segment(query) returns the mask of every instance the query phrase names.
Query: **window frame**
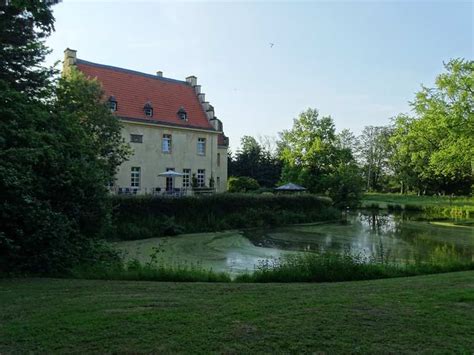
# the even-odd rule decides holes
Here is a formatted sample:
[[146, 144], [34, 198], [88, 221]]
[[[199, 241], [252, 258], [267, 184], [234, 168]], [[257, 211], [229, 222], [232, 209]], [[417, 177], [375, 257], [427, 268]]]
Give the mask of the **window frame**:
[[130, 182], [130, 186], [133, 188], [140, 188], [141, 184], [141, 167], [132, 166], [130, 171], [131, 173], [130, 178], [131, 178]]
[[205, 187], [206, 179], [205, 173], [205, 169], [198, 169], [197, 172], [196, 176], [197, 180], [197, 186], [200, 187], [200, 188]]
[[[137, 134], [131, 133], [130, 136], [130, 143], [139, 143], [139, 144], [143, 143], [143, 134]], [[138, 138], [140, 139], [135, 139]]]
[[[172, 150], [172, 135], [170, 134], [163, 134], [162, 137], [162, 153], [171, 154]], [[165, 144], [166, 140], [168, 143], [168, 150], [165, 150]]]
[[116, 101], [109, 101], [109, 108], [111, 111], [112, 112], [116, 112], [117, 110], [117, 108], [118, 106]]
[[[206, 154], [206, 138], [202, 137], [198, 137], [197, 144], [197, 154], [201, 156], [205, 156]], [[200, 151], [200, 147], [202, 147], [202, 152]]]
[[185, 169], [187, 168], [183, 169], [183, 175], [182, 184], [183, 188], [190, 188], [191, 186], [191, 173], [192, 173], [191, 169]]
[[145, 116], [148, 117], [153, 117], [153, 108], [151, 107], [145, 107], [144, 110]]

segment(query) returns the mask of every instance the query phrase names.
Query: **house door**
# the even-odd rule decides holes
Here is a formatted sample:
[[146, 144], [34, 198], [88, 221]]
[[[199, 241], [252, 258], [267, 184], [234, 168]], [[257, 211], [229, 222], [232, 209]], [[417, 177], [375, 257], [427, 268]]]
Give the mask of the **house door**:
[[[167, 177], [166, 180], [166, 191], [173, 191], [174, 185], [173, 187], [174, 182], [174, 178], [170, 177]], [[167, 168], [166, 171], [173, 171], [176, 169], [172, 168]]]

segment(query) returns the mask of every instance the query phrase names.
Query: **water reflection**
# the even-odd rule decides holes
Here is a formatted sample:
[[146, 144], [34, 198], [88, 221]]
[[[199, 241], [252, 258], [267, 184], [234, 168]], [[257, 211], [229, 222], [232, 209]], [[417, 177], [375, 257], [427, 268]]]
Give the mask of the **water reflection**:
[[347, 215], [345, 223], [295, 226], [273, 229], [262, 229], [248, 230], [243, 233], [254, 245], [285, 250], [322, 252], [327, 251], [342, 253], [362, 254], [380, 261], [388, 261], [416, 260], [421, 261], [474, 260], [474, 228], [455, 226], [450, 227], [437, 225], [424, 220], [422, 215], [414, 213], [398, 212], [359, 211]]
[[154, 250], [159, 249], [158, 257], [161, 262], [171, 265], [196, 265], [216, 271], [224, 271], [235, 274], [253, 270], [260, 262], [300, 251], [313, 252], [321, 252], [328, 251], [342, 253], [362, 254], [380, 261], [392, 262], [408, 260], [429, 261], [441, 264], [453, 261], [474, 261], [474, 227], [446, 226], [431, 223], [423, 219], [423, 215], [414, 213], [358, 211], [347, 215], [346, 221], [339, 223], [329, 223], [305, 225], [297, 225], [279, 228], [246, 230], [242, 232], [232, 231], [212, 233], [192, 234], [117, 243], [117, 247], [125, 252], [128, 258], [136, 258], [143, 262], [149, 262]]

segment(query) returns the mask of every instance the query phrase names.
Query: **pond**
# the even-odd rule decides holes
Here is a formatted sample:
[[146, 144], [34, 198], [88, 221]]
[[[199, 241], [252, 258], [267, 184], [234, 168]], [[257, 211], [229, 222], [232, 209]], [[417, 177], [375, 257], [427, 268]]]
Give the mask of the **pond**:
[[362, 254], [368, 257], [394, 262], [408, 260], [417, 260], [442, 262], [452, 260], [474, 261], [474, 228], [471, 221], [427, 221], [422, 219], [422, 215], [416, 213], [356, 211], [347, 215], [344, 222], [298, 225], [273, 228], [193, 234], [170, 237], [121, 242], [117, 243], [117, 247], [126, 252], [127, 258], [136, 258], [143, 262], [148, 262], [154, 252], [158, 259], [167, 264], [173, 265], [182, 264], [195, 265], [216, 271], [225, 271], [234, 275], [253, 270], [255, 266], [265, 259], [278, 258], [288, 254], [307, 252], [319, 252], [328, 251], [340, 253]]

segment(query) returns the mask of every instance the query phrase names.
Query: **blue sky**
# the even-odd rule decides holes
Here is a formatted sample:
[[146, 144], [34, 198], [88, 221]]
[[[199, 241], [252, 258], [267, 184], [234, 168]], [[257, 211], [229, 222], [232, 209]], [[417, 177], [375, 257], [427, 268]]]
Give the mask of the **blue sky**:
[[55, 7], [56, 31], [46, 43], [54, 50], [48, 59], [49, 63], [62, 59], [64, 48], [69, 47], [78, 50], [78, 57], [87, 60], [152, 73], [162, 69], [166, 77], [181, 79], [196, 74], [208, 101], [213, 104], [235, 151], [242, 135], [272, 136], [292, 125], [293, 118], [308, 107], [317, 107], [322, 115], [332, 115], [338, 131], [348, 127], [357, 134], [367, 125], [384, 125], [396, 114], [409, 111], [408, 103], [421, 84], [432, 85], [436, 75], [443, 70], [443, 62], [455, 57], [474, 58], [474, 8], [472, 2], [441, 1], [425, 1], [275, 2], [191, 2], [83, 1], [65, 0]]

